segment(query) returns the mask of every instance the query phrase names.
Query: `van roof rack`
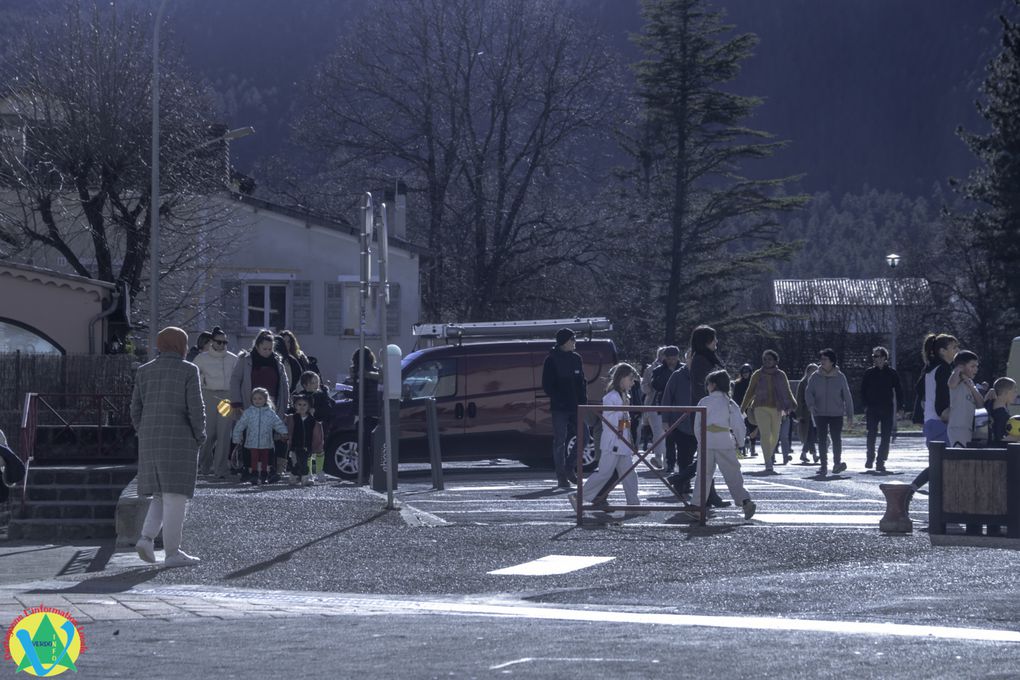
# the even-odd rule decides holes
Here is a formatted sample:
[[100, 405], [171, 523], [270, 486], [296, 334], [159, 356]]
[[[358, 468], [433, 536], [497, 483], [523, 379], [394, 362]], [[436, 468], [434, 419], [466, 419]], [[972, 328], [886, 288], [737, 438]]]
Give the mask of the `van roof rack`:
[[416, 324], [412, 326], [412, 336], [433, 340], [438, 339], [453, 339], [495, 337], [553, 337], [560, 328], [568, 328], [577, 333], [584, 333], [590, 337], [593, 332], [612, 331], [612, 323], [606, 317], [575, 317], [573, 318], [492, 322]]

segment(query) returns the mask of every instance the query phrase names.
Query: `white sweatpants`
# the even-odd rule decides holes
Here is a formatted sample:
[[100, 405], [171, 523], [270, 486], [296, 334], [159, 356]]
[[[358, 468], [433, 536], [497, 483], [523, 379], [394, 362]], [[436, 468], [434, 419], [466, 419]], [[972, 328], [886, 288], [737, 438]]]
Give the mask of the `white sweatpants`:
[[[652, 441], [653, 443], [663, 435], [664, 429], [663, 419], [661, 413], [653, 412], [645, 412], [643, 417], [647, 418], [652, 432]], [[661, 461], [665, 464], [666, 453], [665, 442], [665, 438], [663, 438], [658, 445], [652, 448], [653, 454], [659, 457]]]
[[628, 505], [639, 505], [638, 486], [637, 475], [633, 472], [624, 476], [632, 463], [631, 455], [620, 455], [609, 453], [605, 453], [601, 456], [598, 469], [584, 481], [585, 500], [590, 503], [610, 479], [614, 471], [622, 478], [622, 484]]
[[231, 417], [223, 418], [216, 409], [221, 399], [230, 398], [227, 391], [203, 390], [203, 396], [206, 409], [207, 438], [201, 449], [198, 468], [201, 473], [219, 476], [225, 476], [229, 474], [229, 463], [228, 459], [231, 447], [231, 435], [235, 419]]
[[179, 552], [182, 540], [183, 526], [186, 512], [187, 496], [180, 494], [167, 493], [160, 495], [154, 495], [150, 503], [141, 533], [142, 537], [154, 540], [162, 527], [165, 553], [168, 557]]
[[[706, 462], [707, 476], [710, 485], [717, 466], [720, 470], [735, 504], [739, 506], [750, 497], [745, 488], [739, 462], [734, 448], [713, 449], [709, 448], [706, 452]], [[692, 503], [696, 505], [700, 504], [702, 499], [701, 488], [703, 481], [701, 473], [701, 461], [698, 461], [698, 466], [694, 481]]]

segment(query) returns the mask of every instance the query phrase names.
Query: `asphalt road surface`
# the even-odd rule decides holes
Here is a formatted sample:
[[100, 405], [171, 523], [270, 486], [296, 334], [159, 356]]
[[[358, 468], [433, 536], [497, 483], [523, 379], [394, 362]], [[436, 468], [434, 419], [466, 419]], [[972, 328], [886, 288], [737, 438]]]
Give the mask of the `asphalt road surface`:
[[[715, 511], [704, 528], [674, 510], [625, 519], [623, 513], [590, 513], [580, 528], [564, 493], [554, 489], [554, 476], [502, 460], [445, 466], [445, 490], [433, 491], [427, 467], [402, 467], [397, 511], [386, 511], [382, 496], [339, 482], [303, 489], [202, 483], [189, 511], [184, 548], [204, 559], [195, 569], [162, 570], [142, 564], [133, 553], [94, 548], [84, 573], [45, 573], [3, 586], [0, 612], [56, 600], [80, 613], [92, 665], [78, 664], [83, 677], [259, 677], [290, 673], [296, 677], [613, 677], [636, 678], [725, 673], [733, 677], [1020, 677], [1020, 599], [1017, 552], [998, 549], [931, 546], [926, 532], [927, 496], [918, 494], [911, 504], [914, 534], [887, 537], [876, 528], [885, 504], [877, 485], [891, 481], [910, 482], [927, 460], [920, 439], [899, 439], [885, 475], [863, 471], [863, 441], [847, 440], [847, 472], [820, 481], [813, 466], [778, 466], [779, 475], [764, 476], [760, 457], [743, 463], [748, 487], [759, 513], [747, 522], [736, 507]], [[653, 473], [641, 473], [641, 502], [655, 505], [674, 501]]]

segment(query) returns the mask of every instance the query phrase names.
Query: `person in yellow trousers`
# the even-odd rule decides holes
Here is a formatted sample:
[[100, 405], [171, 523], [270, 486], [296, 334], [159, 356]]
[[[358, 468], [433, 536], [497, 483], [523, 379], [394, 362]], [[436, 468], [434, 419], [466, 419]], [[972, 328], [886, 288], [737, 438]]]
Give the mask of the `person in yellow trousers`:
[[[779, 356], [776, 351], [769, 349], [762, 354], [762, 367], [752, 374], [748, 387], [739, 409], [744, 413], [753, 412], [754, 419], [759, 430], [766, 472], [770, 474], [778, 474], [774, 469], [773, 455], [779, 436], [783, 416], [796, 409], [797, 405], [786, 373], [778, 368]], [[789, 463], [790, 454], [784, 454], [784, 463]]]

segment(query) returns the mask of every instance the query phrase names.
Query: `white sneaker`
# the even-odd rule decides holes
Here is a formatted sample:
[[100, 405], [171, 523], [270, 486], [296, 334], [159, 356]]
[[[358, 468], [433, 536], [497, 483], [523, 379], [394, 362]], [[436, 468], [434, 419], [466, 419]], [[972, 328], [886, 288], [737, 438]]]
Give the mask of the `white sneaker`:
[[663, 464], [661, 459], [658, 455], [654, 454], [653, 455], [650, 460], [650, 461], [653, 466], [658, 469], [663, 469]]
[[315, 482], [313, 480], [311, 476], [309, 476], [304, 479], [304, 485], [307, 486], [313, 486]]
[[319, 482], [323, 482], [327, 481], [327, 478], [325, 473], [321, 471], [315, 476], [315, 481]]
[[163, 566], [169, 568], [193, 566], [198, 564], [201, 562], [200, 558], [189, 555], [182, 551], [178, 551], [178, 552], [165, 558]]
[[150, 563], [156, 563], [153, 540], [145, 537], [140, 537], [136, 543], [136, 550], [141, 560]]

